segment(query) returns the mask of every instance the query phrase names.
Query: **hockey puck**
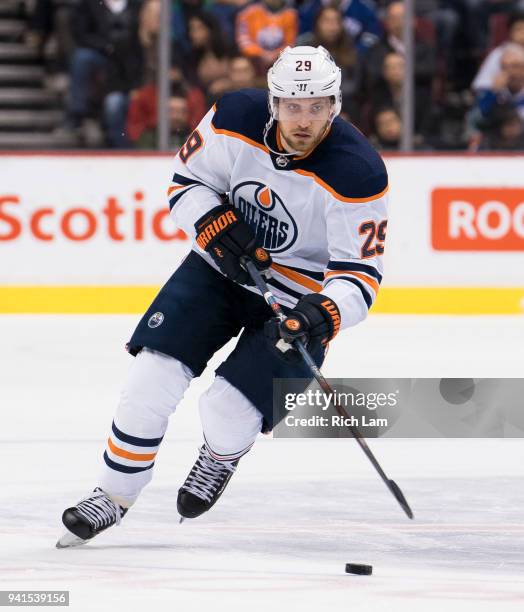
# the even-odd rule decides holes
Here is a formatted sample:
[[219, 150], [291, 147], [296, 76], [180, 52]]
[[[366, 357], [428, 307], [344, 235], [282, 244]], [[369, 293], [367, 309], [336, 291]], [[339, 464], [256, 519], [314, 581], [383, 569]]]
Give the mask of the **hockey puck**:
[[351, 563], [347, 563], [345, 567], [345, 572], [348, 573], [360, 575], [372, 575], [372, 566], [370, 565], [359, 564]]

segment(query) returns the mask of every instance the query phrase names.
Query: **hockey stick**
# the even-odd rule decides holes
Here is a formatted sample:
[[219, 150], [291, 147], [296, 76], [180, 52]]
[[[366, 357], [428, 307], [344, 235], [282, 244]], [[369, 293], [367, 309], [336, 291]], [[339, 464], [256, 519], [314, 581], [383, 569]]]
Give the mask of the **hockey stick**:
[[[346, 425], [350, 432], [362, 449], [383, 481], [397, 501], [405, 513], [411, 520], [415, 517], [406, 499], [398, 485], [391, 479], [389, 479], [370, 449], [367, 443], [357, 428], [350, 425]], [[280, 321], [284, 320], [286, 316], [281, 307], [253, 262], [245, 256], [242, 260], [242, 264], [248, 272], [267, 303]], [[310, 369], [312, 374], [321, 388], [330, 398], [334, 397], [334, 392], [304, 345], [301, 341], [297, 340], [294, 343], [294, 347], [300, 354]], [[340, 416], [349, 420], [349, 416], [342, 406], [335, 403], [334, 407]]]

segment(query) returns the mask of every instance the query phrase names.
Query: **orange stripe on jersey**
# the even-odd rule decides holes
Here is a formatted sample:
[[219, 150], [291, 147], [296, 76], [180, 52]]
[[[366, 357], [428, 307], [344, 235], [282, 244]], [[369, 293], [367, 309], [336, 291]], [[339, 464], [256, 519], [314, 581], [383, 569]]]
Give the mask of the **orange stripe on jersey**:
[[325, 278], [331, 277], [339, 275], [350, 275], [354, 276], [358, 278], [367, 284], [377, 293], [379, 289], [379, 285], [377, 281], [357, 272], [346, 270], [336, 270], [338, 271], [333, 271], [325, 273]]
[[182, 185], [178, 186], [170, 186], [167, 193], [168, 197], [176, 190], [182, 189], [188, 186], [186, 185]]
[[110, 449], [115, 455], [128, 459], [138, 461], [142, 461], [153, 460], [157, 453], [152, 453], [142, 454], [134, 453], [121, 449], [115, 445], [109, 437], [108, 440], [108, 445]]
[[305, 170], [295, 169], [294, 171], [301, 175], [311, 177], [318, 184], [325, 189], [332, 195], [337, 199], [343, 202], [350, 203], [364, 203], [372, 201], [378, 199], [386, 194], [390, 186], [388, 186], [381, 192], [375, 195], [369, 197], [363, 198], [350, 198], [343, 196], [335, 191], [335, 190], [314, 173]]
[[299, 273], [294, 270], [288, 268], [279, 264], [273, 263], [271, 266], [273, 269], [296, 283], [306, 287], [314, 292], [320, 292], [322, 289], [322, 285]]
[[211, 127], [215, 133], [224, 135], [239, 139], [244, 142], [251, 145], [256, 147], [266, 153], [269, 153], [269, 151], [266, 147], [247, 137], [239, 133], [223, 129], [216, 128], [211, 122]]

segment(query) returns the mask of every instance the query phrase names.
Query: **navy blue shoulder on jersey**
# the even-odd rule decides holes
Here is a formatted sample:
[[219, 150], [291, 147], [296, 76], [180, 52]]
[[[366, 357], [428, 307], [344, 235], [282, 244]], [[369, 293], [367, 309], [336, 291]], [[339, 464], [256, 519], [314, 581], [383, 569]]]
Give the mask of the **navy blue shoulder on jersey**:
[[354, 126], [338, 116], [332, 123], [330, 132], [311, 154], [302, 160], [297, 160], [292, 169], [299, 168], [313, 173], [326, 183], [337, 193], [346, 198], [364, 199], [373, 197], [383, 192], [387, 188], [388, 182], [387, 172], [383, 161], [378, 153], [359, 130]]
[[221, 129], [240, 134], [258, 143], [263, 144], [263, 133], [265, 125], [269, 119], [268, 98], [267, 91], [259, 89], [243, 89], [235, 92], [225, 94], [216, 104], [216, 111], [212, 119], [212, 125], [217, 129]]
[[[380, 156], [364, 136], [356, 127], [337, 116], [333, 122], [328, 136], [305, 158], [293, 159], [286, 168], [279, 168], [275, 165], [276, 171], [304, 170], [313, 173], [339, 195], [346, 198], [371, 198], [381, 193], [387, 188], [388, 180], [385, 166]], [[267, 91], [259, 89], [245, 89], [226, 94], [218, 101], [212, 121], [214, 128], [236, 133], [246, 137], [255, 142], [264, 145], [263, 138], [264, 127], [269, 119], [268, 98]], [[271, 146], [276, 147], [276, 123], [268, 134]]]

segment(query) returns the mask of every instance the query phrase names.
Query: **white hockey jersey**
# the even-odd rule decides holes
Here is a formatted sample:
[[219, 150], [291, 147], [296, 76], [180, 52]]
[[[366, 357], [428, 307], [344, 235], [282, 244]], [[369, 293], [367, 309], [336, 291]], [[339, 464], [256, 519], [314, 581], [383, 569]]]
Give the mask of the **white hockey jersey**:
[[[194, 224], [206, 212], [224, 202], [225, 193], [256, 233], [258, 243], [271, 253], [273, 263], [268, 283], [278, 300], [292, 308], [303, 294], [321, 292], [335, 301], [341, 313], [341, 328], [354, 325], [364, 319], [376, 296], [382, 277], [382, 257], [386, 232], [387, 173], [381, 158], [356, 127], [337, 117], [326, 136], [308, 156], [294, 157], [286, 168], [280, 168], [263, 141], [263, 130], [269, 118], [266, 92], [259, 90], [243, 90], [225, 95], [207, 114], [176, 156], [173, 179], [168, 191], [171, 214], [177, 226], [194, 238], [196, 234]], [[274, 123], [267, 139], [272, 149], [281, 150], [278, 124]], [[216, 268], [211, 258], [194, 243], [192, 248]]]

